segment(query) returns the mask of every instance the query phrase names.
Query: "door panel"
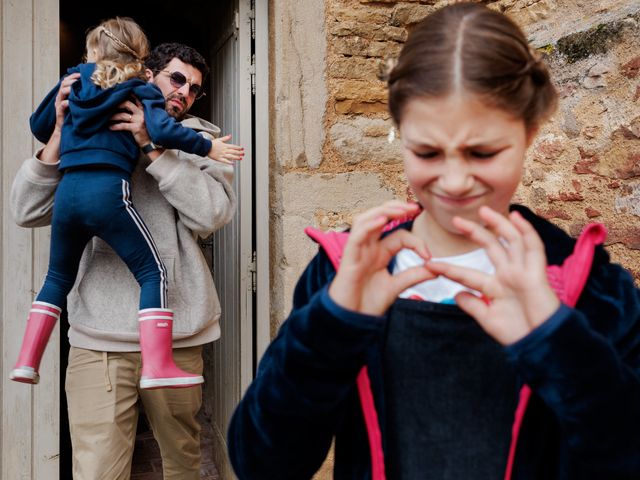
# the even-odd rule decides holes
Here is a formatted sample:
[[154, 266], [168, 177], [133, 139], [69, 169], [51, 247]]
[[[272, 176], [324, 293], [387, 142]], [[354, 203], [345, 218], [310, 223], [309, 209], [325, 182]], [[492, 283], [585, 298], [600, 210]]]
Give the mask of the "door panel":
[[212, 241], [212, 268], [222, 307], [221, 328], [221, 339], [214, 343], [208, 369], [205, 405], [209, 405], [217, 437], [214, 456], [222, 478], [232, 478], [226, 454], [225, 442], [229, 419], [243, 392], [251, 380], [253, 372], [253, 299], [252, 274], [253, 267], [252, 226], [252, 119], [251, 106], [252, 98], [250, 77], [251, 45], [250, 1], [238, 0], [233, 11], [226, 15], [230, 24], [212, 52], [211, 67], [213, 122], [222, 129], [222, 134], [232, 134], [232, 143], [241, 144], [245, 149], [245, 159], [235, 165], [234, 187], [238, 198], [238, 211], [232, 222], [214, 234]]

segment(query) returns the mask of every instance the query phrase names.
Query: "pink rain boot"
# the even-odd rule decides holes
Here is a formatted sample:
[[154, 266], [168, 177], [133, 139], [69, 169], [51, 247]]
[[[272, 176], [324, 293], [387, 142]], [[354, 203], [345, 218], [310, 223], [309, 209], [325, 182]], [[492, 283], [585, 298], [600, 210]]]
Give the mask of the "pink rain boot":
[[170, 309], [147, 309], [139, 311], [139, 321], [140, 341], [142, 357], [142, 374], [140, 384], [141, 389], [172, 388], [181, 388], [194, 386], [203, 383], [204, 379], [201, 375], [191, 374], [182, 370], [174, 363], [172, 351], [172, 335], [173, 313]]
[[23, 340], [18, 360], [10, 374], [10, 379], [19, 382], [33, 384], [37, 384], [39, 381], [38, 369], [45, 349], [53, 329], [60, 315], [61, 309], [54, 305], [43, 302], [35, 301], [31, 307]]

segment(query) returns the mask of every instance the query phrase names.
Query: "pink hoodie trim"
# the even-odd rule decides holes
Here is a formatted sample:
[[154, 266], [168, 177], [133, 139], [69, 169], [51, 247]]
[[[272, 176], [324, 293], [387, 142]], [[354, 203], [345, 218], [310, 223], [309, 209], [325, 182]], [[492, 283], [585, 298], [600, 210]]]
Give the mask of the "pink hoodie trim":
[[[357, 384], [362, 411], [367, 432], [370, 450], [372, 474], [372, 480], [385, 480], [384, 452], [382, 446], [382, 437], [367, 368], [365, 365], [360, 371], [357, 377]], [[336, 270], [338, 269], [344, 248], [348, 238], [348, 232], [324, 232], [308, 226], [305, 231], [309, 237], [322, 246]]]
[[[577, 241], [572, 254], [566, 258], [562, 265], [552, 265], [547, 267], [547, 275], [550, 285], [563, 303], [570, 307], [575, 307], [587, 281], [593, 261], [596, 246], [604, 242], [607, 235], [607, 230], [603, 225], [594, 223], [586, 226]], [[517, 444], [525, 414], [532, 392], [529, 386], [525, 385], [520, 390], [519, 399], [512, 428], [512, 437], [504, 480], [511, 480], [512, 476]]]
[[385, 472], [384, 457], [384, 452], [382, 446], [382, 437], [370, 383], [367, 367], [365, 366], [360, 371], [357, 378], [357, 385], [363, 414], [368, 436], [372, 466], [372, 480], [385, 480], [386, 476]]

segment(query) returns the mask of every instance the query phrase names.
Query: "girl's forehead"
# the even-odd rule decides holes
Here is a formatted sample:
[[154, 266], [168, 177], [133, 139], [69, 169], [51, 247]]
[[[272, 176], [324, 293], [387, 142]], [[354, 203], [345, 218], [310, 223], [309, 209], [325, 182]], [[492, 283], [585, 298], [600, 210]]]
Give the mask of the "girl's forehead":
[[476, 97], [455, 94], [440, 98], [414, 98], [405, 105], [399, 127], [405, 144], [475, 144], [499, 141], [524, 131], [524, 120], [515, 118], [502, 110], [488, 105]]

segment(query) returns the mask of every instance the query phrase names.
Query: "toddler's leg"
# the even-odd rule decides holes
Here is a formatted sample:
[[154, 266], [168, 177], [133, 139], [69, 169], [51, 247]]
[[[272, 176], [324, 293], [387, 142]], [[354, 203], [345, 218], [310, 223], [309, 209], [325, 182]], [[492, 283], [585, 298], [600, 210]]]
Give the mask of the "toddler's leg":
[[30, 310], [18, 360], [10, 374], [10, 379], [18, 382], [35, 384], [39, 382], [39, 366], [45, 349], [55, 324], [59, 318], [61, 309], [66, 304], [66, 298], [75, 281], [81, 256], [85, 247], [92, 235], [74, 221], [73, 198], [72, 188], [68, 188], [68, 182], [62, 182], [55, 199], [51, 233], [49, 268], [43, 285]]
[[172, 352], [172, 338], [173, 312], [167, 308], [166, 295], [166, 271], [152, 237], [142, 219], [132, 204], [129, 192], [129, 183], [122, 179], [122, 194], [121, 204], [106, 230], [99, 235], [112, 246], [133, 273], [141, 288], [139, 323], [140, 339], [143, 367], [140, 385], [142, 389], [163, 388], [175, 388], [190, 387], [204, 382], [203, 377], [183, 371], [175, 365]]
[[45, 349], [54, 327], [60, 315], [60, 308], [54, 305], [36, 301], [32, 305], [27, 322], [26, 329], [18, 359], [10, 374], [10, 379], [22, 383], [37, 384], [39, 381], [39, 375], [38, 370]]

